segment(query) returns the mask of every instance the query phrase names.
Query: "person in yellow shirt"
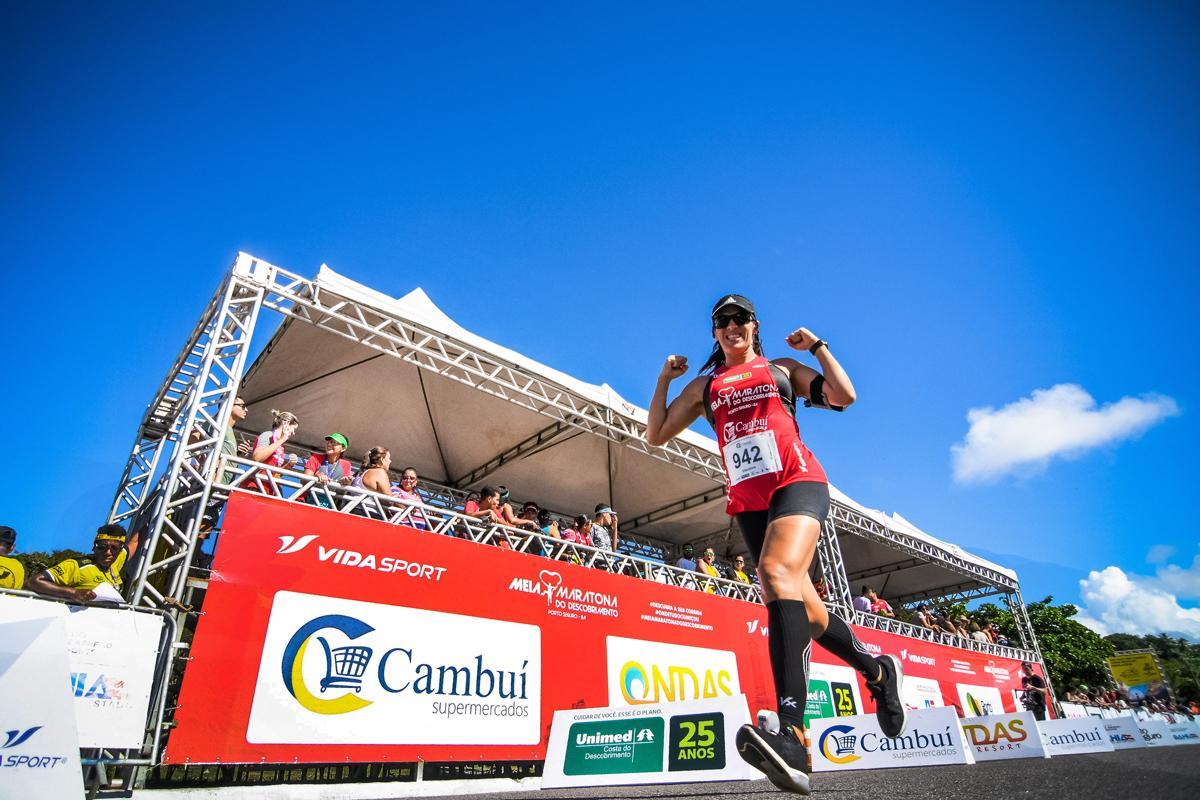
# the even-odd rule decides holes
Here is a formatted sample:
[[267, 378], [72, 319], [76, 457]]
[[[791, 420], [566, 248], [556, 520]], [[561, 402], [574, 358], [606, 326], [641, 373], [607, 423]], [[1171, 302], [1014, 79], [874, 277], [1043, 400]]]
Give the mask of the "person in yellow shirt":
[[734, 560], [731, 579], [747, 584], [751, 584], [751, 580], [749, 575], [746, 571], [745, 558], [742, 556], [737, 556]]
[[117, 524], [100, 526], [94, 539], [92, 556], [79, 559], [67, 559], [31, 578], [27, 588], [40, 594], [74, 602], [87, 602], [96, 598], [95, 588], [106, 583], [120, 593], [123, 583], [121, 572], [127, 560], [137, 547], [137, 535], [127, 541], [126, 530]]
[[15, 547], [16, 533], [13, 528], [6, 526], [0, 526], [0, 588], [22, 589], [24, 582], [24, 566], [17, 560], [9, 556]]
[[[707, 548], [697, 565], [697, 571], [711, 578], [720, 578], [721, 574], [715, 565], [715, 551], [711, 548]], [[714, 594], [717, 592], [716, 585], [710, 581], [704, 581], [704, 589], [707, 593]]]

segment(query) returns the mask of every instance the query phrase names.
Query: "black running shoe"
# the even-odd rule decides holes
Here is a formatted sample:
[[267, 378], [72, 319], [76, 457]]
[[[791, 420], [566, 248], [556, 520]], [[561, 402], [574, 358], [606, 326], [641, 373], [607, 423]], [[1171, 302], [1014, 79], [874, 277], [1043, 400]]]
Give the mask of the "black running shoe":
[[881, 669], [881, 677], [877, 683], [866, 683], [867, 687], [875, 702], [877, 720], [883, 733], [887, 736], [893, 738], [901, 735], [906, 728], [907, 712], [901, 700], [903, 673], [899, 660], [892, 655], [884, 655], [876, 659]]
[[745, 724], [737, 731], [736, 744], [739, 754], [750, 765], [763, 772], [776, 787], [782, 790], [807, 795], [811, 792], [809, 774], [811, 770], [811, 760], [808, 750], [807, 735], [790, 725], [784, 725], [781, 731], [773, 731], [763, 726]]

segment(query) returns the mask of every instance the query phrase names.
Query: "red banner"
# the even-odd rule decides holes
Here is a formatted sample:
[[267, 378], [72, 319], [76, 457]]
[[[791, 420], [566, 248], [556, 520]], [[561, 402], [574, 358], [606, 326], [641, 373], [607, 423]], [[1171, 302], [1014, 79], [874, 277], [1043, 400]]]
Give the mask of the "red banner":
[[[542, 759], [553, 710], [746, 694], [752, 711], [774, 706], [763, 606], [277, 500], [235, 493], [226, 510], [221, 541], [181, 690], [178, 712], [164, 758], [165, 763], [204, 763]], [[855, 630], [870, 649], [903, 657], [909, 706], [954, 705], [965, 715], [1015, 710], [1014, 691], [1020, 688], [1020, 663], [861, 628]], [[874, 711], [859, 677], [818, 646], [814, 648], [809, 714], [849, 714]]]

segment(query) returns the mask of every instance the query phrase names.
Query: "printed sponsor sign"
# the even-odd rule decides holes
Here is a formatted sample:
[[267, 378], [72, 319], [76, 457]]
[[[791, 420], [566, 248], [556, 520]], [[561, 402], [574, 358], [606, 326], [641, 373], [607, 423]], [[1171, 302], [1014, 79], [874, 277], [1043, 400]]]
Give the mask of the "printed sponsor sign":
[[956, 685], [961, 712], [964, 717], [997, 715], [1004, 712], [1004, 708], [1000, 692], [996, 687], [958, 683]]
[[883, 734], [874, 715], [861, 715], [852, 717], [815, 720], [809, 730], [814, 771], [826, 771], [974, 763], [974, 757], [970, 747], [965, 744], [955, 711], [950, 708], [932, 708], [909, 713], [906, 731], [901, 737], [889, 738]]
[[613, 636], [607, 638], [608, 697], [610, 706], [651, 704], [733, 696], [741, 693], [738, 675], [736, 655], [731, 651], [678, 645]]
[[1187, 744], [1200, 744], [1200, 729], [1194, 722], [1182, 721], [1167, 726], [1170, 742], [1172, 744], [1178, 745]]
[[1081, 718], [1089, 716], [1088, 712], [1086, 707], [1080, 704], [1069, 702], [1061, 702], [1060, 706], [1066, 718]]
[[1163, 680], [1153, 653], [1126, 653], [1111, 656], [1106, 658], [1106, 662], [1115, 680], [1129, 687], [1133, 687]]
[[1147, 746], [1143, 738], [1139, 725], [1139, 721], [1131, 715], [1124, 715], [1103, 720], [1101, 724], [1115, 750], [1140, 748]]
[[[625, 704], [621, 668], [636, 661], [647, 678], [643, 683], [632, 668], [625, 673], [633, 700], [745, 695], [750, 709], [775, 708], [765, 608], [756, 604], [606, 572], [263, 496], [235, 492], [226, 507], [221, 541], [182, 684], [175, 728], [165, 748], [164, 763], [309, 763], [436, 760], [543, 760], [554, 710]], [[337, 628], [316, 630], [308, 637], [297, 685], [318, 700], [372, 701], [368, 707], [340, 714], [319, 714], [300, 707], [283, 680], [282, 664], [263, 655], [265, 647], [278, 659], [298, 628], [326, 613], [354, 616], [347, 610], [297, 617], [292, 632], [274, 630], [275, 598], [278, 592], [370, 604], [371, 614], [431, 612], [449, 615], [456, 638], [474, 635], [464, 619], [540, 628], [539, 710], [532, 710], [540, 737], [516, 738], [516, 720], [490, 722], [503, 730], [487, 734], [495, 744], [467, 743], [460, 737], [429, 738], [425, 715], [392, 714], [388, 730], [349, 723], [377, 714], [405, 696], [378, 686], [379, 659], [403, 640], [404, 631], [362, 620], [374, 630], [355, 639]], [[939, 681], [946, 705], [957, 704], [950, 664], [954, 660], [985, 676], [989, 656], [856, 626], [865, 649], [875, 654], [909, 651], [905, 677]], [[813, 645], [812, 676], [829, 684], [821, 712], [872, 714], [875, 708], [859, 676], [820, 646]], [[318, 637], [328, 646], [336, 668], [351, 669], [363, 646], [372, 649], [358, 689], [326, 684], [325, 650]], [[467, 657], [483, 656], [482, 670], [494, 670], [483, 650], [459, 653], [456, 642], [447, 637], [436, 652]], [[394, 670], [408, 655], [393, 652], [385, 669]], [[993, 658], [995, 663], [1019, 675], [1018, 662]], [[289, 734], [288, 714], [305, 723]], [[533, 674], [526, 672], [527, 692], [533, 698]], [[505, 672], [520, 672], [520, 662], [502, 666]]]
[[1167, 746], [1174, 743], [1171, 739], [1165, 722], [1155, 719], [1150, 719], [1146, 720], [1139, 720], [1137, 724], [1143, 739], [1146, 745], [1151, 747], [1162, 746]]
[[906, 674], [902, 686], [901, 700], [907, 709], [912, 710], [944, 706], [941, 686], [937, 680], [912, 676]]
[[966, 743], [971, 747], [976, 761], [1001, 760], [1023, 758], [1048, 758], [1047, 749], [1038, 731], [1036, 720], [1030, 711], [1011, 714], [964, 718], [960, 723]]
[[862, 706], [855, 671], [849, 667], [816, 663], [810, 663], [808, 687], [808, 695], [805, 708], [805, 723], [812, 719], [837, 716], [853, 716], [860, 713]]
[[1102, 721], [1092, 717], [1045, 720], [1037, 724], [1049, 755], [1054, 756], [1083, 753], [1110, 752], [1114, 747]]
[[734, 743], [737, 728], [749, 721], [744, 695], [677, 703], [562, 710], [554, 712], [541, 786], [547, 788], [675, 782], [724, 781], [758, 777], [735, 752]]
[[67, 653], [70, 669], [68, 684], [73, 701], [79, 747], [140, 748], [143, 742], [157, 650], [160, 642], [162, 620], [160, 616], [123, 609], [72, 606], [52, 601], [17, 596], [3, 598], [0, 619], [11, 620], [52, 616], [62, 619], [67, 638]]
[[0, 731], [0, 792], [4, 797], [39, 798], [80, 798], [84, 796], [76, 724], [69, 685], [66, 627], [63, 617], [57, 614], [40, 618], [16, 614], [7, 606], [18, 597], [0, 598], [0, 682], [0, 705], [4, 710], [4, 731]]
[[540, 740], [541, 638], [536, 626], [395, 606], [281, 591], [274, 596], [246, 736], [251, 743], [358, 744], [381, 743], [535, 744]]

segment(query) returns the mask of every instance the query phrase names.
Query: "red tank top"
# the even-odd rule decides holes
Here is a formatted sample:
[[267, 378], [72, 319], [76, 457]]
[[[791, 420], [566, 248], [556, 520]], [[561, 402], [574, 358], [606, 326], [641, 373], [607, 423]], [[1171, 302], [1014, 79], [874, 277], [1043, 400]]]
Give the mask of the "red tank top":
[[819, 462], [802, 442], [794, 415], [785, 406], [773, 371], [766, 357], [758, 356], [748, 364], [721, 368], [715, 371], [706, 397], [725, 468], [727, 489], [727, 514], [733, 515], [745, 511], [767, 510], [772, 495], [779, 487], [802, 481], [828, 482]]

